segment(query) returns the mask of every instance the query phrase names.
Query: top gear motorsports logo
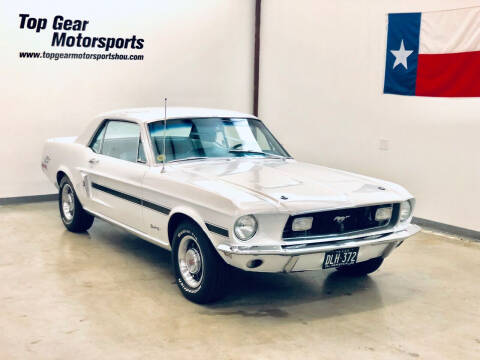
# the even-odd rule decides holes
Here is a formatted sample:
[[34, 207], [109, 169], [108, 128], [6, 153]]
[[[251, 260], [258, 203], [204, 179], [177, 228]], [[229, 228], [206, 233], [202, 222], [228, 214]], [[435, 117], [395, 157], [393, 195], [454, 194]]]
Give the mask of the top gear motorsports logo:
[[54, 53], [43, 51], [43, 53], [39, 52], [19, 52], [19, 58], [38, 58], [42, 59], [43, 58], [52, 60], [67, 59], [75, 59], [100, 60], [144, 60], [144, 55], [129, 55], [114, 53], [75, 53]]
[[[73, 20], [64, 18], [62, 15], [57, 15], [53, 18], [52, 25], [53, 33], [50, 46], [54, 47], [85, 48], [89, 48], [102, 49], [106, 52], [115, 49], [125, 49], [138, 51], [144, 48], [144, 39], [133, 35], [127, 38], [121, 37], [87, 36], [83, 34], [90, 22], [89, 20]], [[104, 60], [143, 60], [144, 56], [140, 54], [129, 55], [109, 52], [110, 53], [95, 53], [49, 52], [45, 51], [41, 52], [35, 52], [23, 51], [18, 53], [20, 58], [43, 58], [55, 60], [64, 59], [81, 59]], [[47, 18], [40, 18], [32, 17], [28, 14], [19, 14], [20, 21], [19, 28], [33, 31], [39, 33], [47, 28], [49, 22]], [[70, 32], [75, 32], [70, 36]]]

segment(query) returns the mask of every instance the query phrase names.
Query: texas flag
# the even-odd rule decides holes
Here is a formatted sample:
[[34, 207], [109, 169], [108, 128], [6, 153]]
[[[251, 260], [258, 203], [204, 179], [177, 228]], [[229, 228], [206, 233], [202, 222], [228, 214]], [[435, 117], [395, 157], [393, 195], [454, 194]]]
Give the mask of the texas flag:
[[388, 15], [388, 28], [384, 93], [408, 95], [444, 97], [480, 97], [480, 7], [462, 9], [417, 13], [396, 13]]

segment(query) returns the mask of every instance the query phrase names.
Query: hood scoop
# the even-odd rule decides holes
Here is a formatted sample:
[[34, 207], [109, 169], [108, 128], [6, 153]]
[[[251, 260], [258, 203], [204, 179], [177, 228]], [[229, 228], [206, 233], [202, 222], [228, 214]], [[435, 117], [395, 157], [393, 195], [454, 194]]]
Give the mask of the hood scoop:
[[265, 168], [258, 172], [247, 172], [230, 175], [223, 175], [222, 180], [232, 183], [242, 184], [248, 187], [254, 188], [259, 191], [266, 190], [272, 190], [280, 188], [299, 186], [304, 183], [291, 176], [279, 176], [279, 172], [269, 168]]

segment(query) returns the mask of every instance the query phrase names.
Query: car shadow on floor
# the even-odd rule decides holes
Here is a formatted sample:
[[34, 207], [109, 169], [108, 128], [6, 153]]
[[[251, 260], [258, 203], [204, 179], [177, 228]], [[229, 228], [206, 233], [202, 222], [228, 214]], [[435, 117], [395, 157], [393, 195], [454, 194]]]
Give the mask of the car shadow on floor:
[[[375, 279], [382, 270], [370, 276], [358, 277], [350, 277], [332, 270], [285, 274], [281, 273], [276, 274], [247, 272], [232, 268], [229, 277], [229, 282], [226, 296], [216, 303], [200, 307], [198, 311], [203, 314], [214, 316], [231, 316], [281, 318], [286, 319], [290, 318], [298, 320], [299, 316], [309, 318], [323, 318], [372, 310], [405, 300], [405, 298], [390, 296], [385, 299]], [[71, 240], [72, 233], [65, 232], [65, 240], [69, 243], [81, 242], [89, 242], [81, 245], [83, 251], [91, 246], [97, 247], [96, 256], [101, 256], [107, 250], [110, 256], [115, 255], [119, 267], [120, 261], [133, 262], [153, 275], [153, 280], [170, 284], [174, 283], [170, 252], [156, 246], [103, 222], [96, 221], [96, 226], [88, 233], [72, 235], [76, 238]], [[182, 298], [180, 290], [170, 292], [168, 296], [178, 296], [180, 301], [188, 301]], [[382, 286], [398, 286], [385, 281], [381, 281]], [[110, 266], [109, 271], [116, 272], [115, 267]], [[128, 269], [123, 268], [122, 271], [128, 273]], [[394, 276], [387, 272], [386, 276]]]
[[[154, 266], [162, 270], [171, 270], [171, 253], [168, 251], [146, 241], [117, 227], [103, 221], [95, 218], [95, 222], [92, 228], [86, 232], [73, 234], [65, 230], [64, 238], [71, 246], [80, 239], [84, 240], [78, 245], [80, 250], [96, 253], [95, 248], [100, 256], [102, 251], [98, 251], [98, 247], [109, 247], [109, 253], [105, 256], [112, 256], [112, 250], [114, 254], [130, 255], [134, 255], [136, 259], [140, 260], [147, 265]], [[69, 241], [71, 236], [76, 236], [75, 241]]]
[[322, 318], [343, 315], [347, 313], [367, 311], [385, 306], [381, 294], [374, 278], [367, 276], [355, 278], [346, 276], [335, 271], [315, 271], [300, 273], [278, 274], [251, 273], [233, 270], [230, 287], [227, 297], [216, 303], [208, 306], [209, 314], [219, 316], [235, 315], [261, 317], [287, 318], [293, 316], [302, 314], [312, 318]]

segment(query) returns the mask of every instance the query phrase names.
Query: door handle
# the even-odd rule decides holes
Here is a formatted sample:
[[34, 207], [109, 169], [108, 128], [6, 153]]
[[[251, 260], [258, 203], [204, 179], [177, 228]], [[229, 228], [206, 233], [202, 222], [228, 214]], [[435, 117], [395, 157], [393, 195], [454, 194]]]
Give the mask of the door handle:
[[99, 160], [95, 158], [93, 158], [88, 161], [88, 162], [93, 165], [99, 163]]

